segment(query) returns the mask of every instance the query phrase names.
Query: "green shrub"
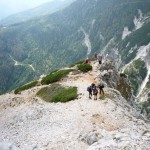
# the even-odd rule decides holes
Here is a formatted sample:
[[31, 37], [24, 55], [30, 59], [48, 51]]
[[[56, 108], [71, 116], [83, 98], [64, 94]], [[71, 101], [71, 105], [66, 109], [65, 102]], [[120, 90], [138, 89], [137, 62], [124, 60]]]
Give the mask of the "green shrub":
[[83, 72], [87, 72], [91, 70], [92, 70], [92, 66], [89, 64], [81, 64], [77, 65], [78, 69], [82, 71]]
[[44, 100], [48, 102], [56, 102], [54, 103], [61, 102], [66, 102], [76, 99], [78, 96], [77, 91], [77, 87], [62, 87], [62, 86], [58, 84], [54, 84], [49, 87], [42, 88], [39, 92], [38, 90], [37, 96], [41, 97]]
[[16, 94], [20, 93], [20, 92], [31, 88], [36, 86], [38, 83], [38, 81], [34, 81], [30, 83], [16, 89], [14, 92]]
[[128, 84], [124, 78], [120, 78], [119, 82], [116, 88], [119, 92], [120, 90], [121, 95], [127, 100], [130, 100], [130, 98], [132, 94], [132, 89], [130, 85]]
[[44, 84], [42, 85], [47, 84], [53, 83], [58, 81], [62, 78], [64, 77], [72, 71], [72, 69], [67, 69], [69, 70], [60, 70], [56, 72], [51, 73], [42, 79], [41, 84]]
[[120, 77], [128, 78], [126, 77], [128, 76], [124, 73], [120, 73]]

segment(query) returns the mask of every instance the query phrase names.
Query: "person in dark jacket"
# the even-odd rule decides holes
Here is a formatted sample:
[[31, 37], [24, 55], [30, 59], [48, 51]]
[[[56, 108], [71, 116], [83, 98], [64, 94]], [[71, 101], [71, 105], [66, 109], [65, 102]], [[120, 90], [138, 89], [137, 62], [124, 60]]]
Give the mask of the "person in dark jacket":
[[89, 93], [89, 97], [91, 100], [92, 96], [92, 86], [89, 86], [87, 89], [87, 90]]
[[99, 90], [99, 94], [103, 94], [104, 96], [104, 89], [103, 91], [104, 85], [105, 84], [101, 83], [98, 85]]

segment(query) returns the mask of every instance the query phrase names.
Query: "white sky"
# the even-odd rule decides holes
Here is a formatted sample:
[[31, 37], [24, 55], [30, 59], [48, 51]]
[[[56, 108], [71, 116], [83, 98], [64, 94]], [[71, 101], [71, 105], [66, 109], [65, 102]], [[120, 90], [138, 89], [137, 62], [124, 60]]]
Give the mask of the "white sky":
[[0, 7], [4, 6], [6, 9], [6, 7], [11, 8], [15, 10], [16, 8], [16, 10], [20, 8], [21, 11], [23, 8], [26, 9], [30, 8], [35, 7], [43, 3], [50, 1], [53, 1], [51, 0], [0, 0]]
[[51, 1], [56, 1], [54, 0], [0, 0], [0, 19], [4, 18], [12, 14], [13, 14], [24, 11], [28, 9], [33, 8], [44, 3]]
[[28, 6], [34, 6], [39, 5], [46, 2], [50, 1], [54, 1], [52, 0], [0, 0], [0, 5], [14, 5], [12, 6], [17, 5], [19, 4], [20, 6], [21, 4], [24, 5], [24, 4]]

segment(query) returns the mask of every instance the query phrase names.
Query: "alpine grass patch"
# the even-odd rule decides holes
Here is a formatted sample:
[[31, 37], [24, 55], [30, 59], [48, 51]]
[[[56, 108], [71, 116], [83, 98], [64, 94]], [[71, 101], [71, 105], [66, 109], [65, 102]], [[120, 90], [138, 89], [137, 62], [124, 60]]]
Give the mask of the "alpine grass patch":
[[64, 77], [72, 71], [74, 71], [72, 69], [69, 69], [65, 70], [60, 70], [56, 72], [51, 73], [42, 79], [41, 84], [45, 85], [46, 83], [46, 85], [52, 83], [56, 82], [63, 78]]
[[92, 70], [92, 66], [89, 64], [80, 64], [76, 66], [78, 67], [78, 69], [83, 72], [87, 72], [91, 70]]
[[54, 84], [49, 87], [46, 87], [42, 88], [39, 92], [38, 90], [37, 96], [38, 96], [44, 100], [44, 101], [49, 102], [56, 102], [54, 103], [60, 102], [64, 102], [62, 103], [66, 102], [76, 99], [78, 96], [77, 91], [77, 87], [64, 87], [59, 84]]
[[20, 93], [20, 92], [31, 88], [36, 86], [38, 83], [38, 81], [34, 81], [32, 82], [27, 84], [16, 89], [14, 92], [16, 94]]

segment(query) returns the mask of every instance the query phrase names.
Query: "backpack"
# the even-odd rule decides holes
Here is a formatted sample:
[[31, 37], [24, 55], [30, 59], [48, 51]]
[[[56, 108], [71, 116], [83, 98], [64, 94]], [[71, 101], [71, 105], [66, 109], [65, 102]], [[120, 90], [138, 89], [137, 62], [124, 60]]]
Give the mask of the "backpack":
[[99, 88], [104, 88], [104, 84], [102, 83], [100, 83], [99, 86]]
[[87, 91], [90, 91], [91, 87], [89, 87], [91, 86], [87, 87]]

